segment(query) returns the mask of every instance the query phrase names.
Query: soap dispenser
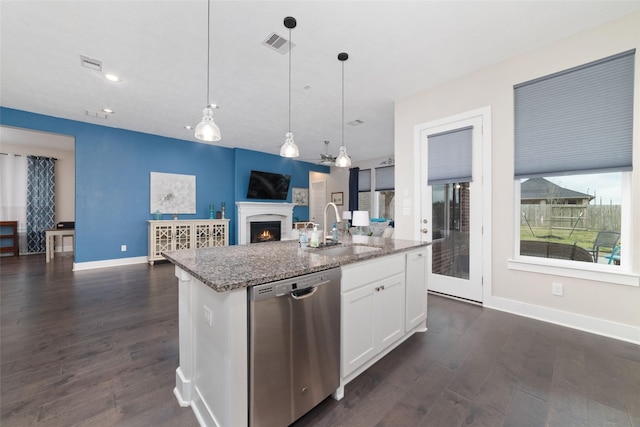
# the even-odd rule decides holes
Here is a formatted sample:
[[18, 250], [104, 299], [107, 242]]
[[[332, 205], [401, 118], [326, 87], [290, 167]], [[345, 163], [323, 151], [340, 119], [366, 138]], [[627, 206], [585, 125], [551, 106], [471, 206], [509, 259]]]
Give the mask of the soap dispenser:
[[314, 224], [313, 230], [311, 234], [310, 245], [312, 247], [318, 247], [320, 242], [320, 233], [317, 228], [317, 224]]
[[337, 225], [334, 221], [333, 227], [331, 231], [332, 241], [334, 243], [338, 243], [338, 232]]

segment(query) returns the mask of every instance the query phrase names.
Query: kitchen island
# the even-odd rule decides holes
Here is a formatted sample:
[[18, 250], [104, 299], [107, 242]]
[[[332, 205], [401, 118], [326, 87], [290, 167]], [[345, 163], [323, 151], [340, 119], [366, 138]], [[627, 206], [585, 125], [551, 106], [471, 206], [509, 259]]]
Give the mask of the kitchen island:
[[340, 386], [332, 395], [337, 399], [342, 398], [346, 384], [414, 333], [426, 330], [426, 243], [410, 241], [359, 236], [353, 236], [334, 248], [300, 248], [296, 241], [287, 241], [168, 252], [162, 255], [175, 264], [179, 285], [179, 321], [180, 365], [176, 371], [176, 397], [182, 406], [191, 406], [201, 425], [214, 426], [248, 426], [248, 311], [247, 288], [338, 267], [341, 271]]

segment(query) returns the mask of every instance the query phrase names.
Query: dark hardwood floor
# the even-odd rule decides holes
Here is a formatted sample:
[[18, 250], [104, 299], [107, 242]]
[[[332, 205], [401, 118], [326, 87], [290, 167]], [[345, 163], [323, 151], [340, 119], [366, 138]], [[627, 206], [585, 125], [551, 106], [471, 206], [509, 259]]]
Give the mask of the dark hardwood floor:
[[[344, 399], [338, 402], [329, 398], [297, 422], [295, 426], [627, 426], [640, 427], [640, 346], [634, 345], [435, 296], [429, 296], [428, 333], [418, 333], [347, 386]], [[48, 265], [43, 255], [0, 258], [1, 319], [0, 338], [0, 426], [113, 426], [194, 426], [198, 424], [190, 408], [180, 408], [172, 392], [178, 360], [177, 285], [171, 264], [141, 265], [76, 272], [71, 272], [72, 257], [59, 255]]]

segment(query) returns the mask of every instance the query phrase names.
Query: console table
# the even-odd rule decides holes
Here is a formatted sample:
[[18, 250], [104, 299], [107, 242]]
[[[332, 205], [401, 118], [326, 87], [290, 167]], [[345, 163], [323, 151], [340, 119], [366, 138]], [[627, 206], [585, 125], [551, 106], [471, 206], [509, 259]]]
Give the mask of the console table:
[[[48, 263], [54, 258], [55, 246], [55, 236], [61, 236], [64, 242], [64, 236], [65, 237], [72, 237], [74, 240], [74, 247], [75, 245], [75, 230], [70, 228], [52, 228], [45, 231], [46, 236], [46, 262]], [[63, 241], [61, 246], [65, 246]]]
[[153, 265], [155, 261], [165, 259], [161, 252], [185, 249], [193, 249], [217, 246], [227, 246], [229, 238], [229, 219], [200, 219], [198, 220], [148, 220], [148, 237], [149, 241], [148, 258], [149, 265]]

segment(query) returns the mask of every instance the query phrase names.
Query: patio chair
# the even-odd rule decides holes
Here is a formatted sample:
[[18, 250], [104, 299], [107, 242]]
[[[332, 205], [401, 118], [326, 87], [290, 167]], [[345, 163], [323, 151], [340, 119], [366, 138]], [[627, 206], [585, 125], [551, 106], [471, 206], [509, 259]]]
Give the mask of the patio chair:
[[593, 249], [587, 251], [592, 254], [594, 262], [598, 262], [599, 252], [601, 248], [609, 248], [613, 251], [617, 244], [620, 238], [620, 233], [613, 231], [599, 231], [594, 242]]
[[614, 264], [619, 265], [620, 263], [620, 245], [616, 245], [614, 249], [612, 251], [610, 255], [605, 256], [608, 260], [608, 264], [612, 264], [610, 263], [614, 262]]

